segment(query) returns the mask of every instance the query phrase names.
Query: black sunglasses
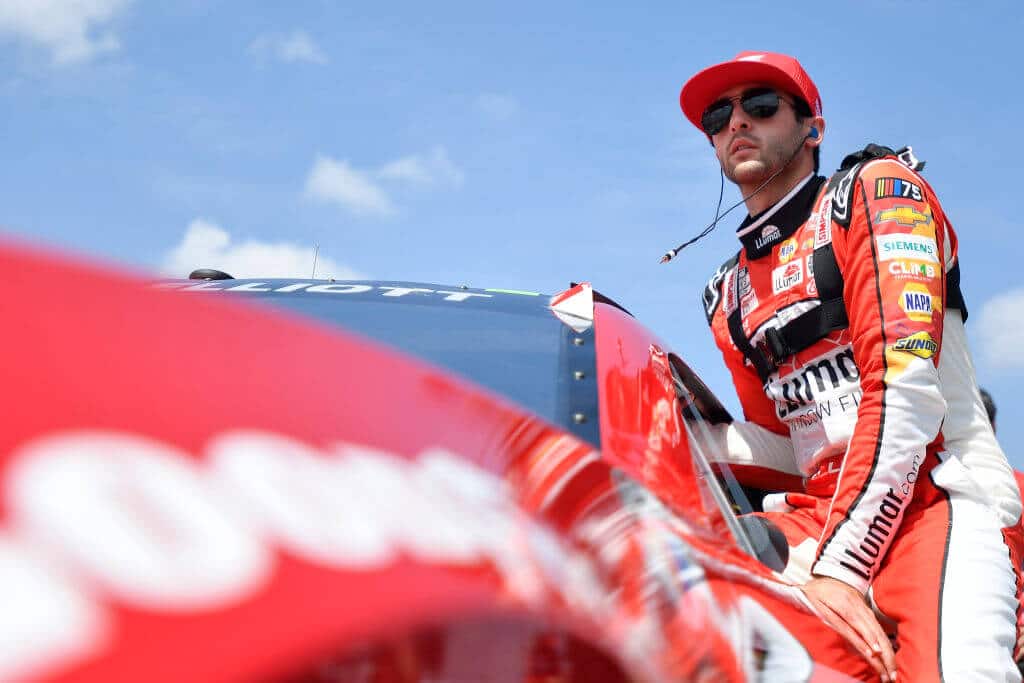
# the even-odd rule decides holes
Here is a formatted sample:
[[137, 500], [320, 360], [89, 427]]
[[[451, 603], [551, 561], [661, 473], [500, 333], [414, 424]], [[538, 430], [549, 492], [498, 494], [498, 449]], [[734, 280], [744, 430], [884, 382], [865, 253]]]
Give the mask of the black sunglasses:
[[701, 125], [704, 132], [710, 136], [716, 135], [727, 126], [731, 118], [735, 101], [739, 101], [740, 105], [745, 113], [757, 119], [768, 119], [775, 115], [779, 108], [779, 103], [784, 99], [774, 90], [767, 88], [758, 88], [743, 92], [740, 96], [718, 100], [707, 107], [701, 117]]

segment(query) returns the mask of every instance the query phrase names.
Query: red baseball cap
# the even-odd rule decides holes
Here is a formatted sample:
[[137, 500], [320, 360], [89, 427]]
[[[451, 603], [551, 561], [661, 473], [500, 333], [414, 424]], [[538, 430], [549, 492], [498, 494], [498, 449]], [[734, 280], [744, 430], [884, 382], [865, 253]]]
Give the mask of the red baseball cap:
[[765, 83], [787, 93], [801, 97], [809, 106], [813, 116], [822, 116], [822, 105], [817, 87], [796, 59], [784, 54], [760, 51], [742, 51], [731, 60], [704, 69], [693, 76], [684, 85], [680, 94], [680, 106], [688, 120], [701, 129], [701, 116], [705, 109], [731, 87], [743, 83]]

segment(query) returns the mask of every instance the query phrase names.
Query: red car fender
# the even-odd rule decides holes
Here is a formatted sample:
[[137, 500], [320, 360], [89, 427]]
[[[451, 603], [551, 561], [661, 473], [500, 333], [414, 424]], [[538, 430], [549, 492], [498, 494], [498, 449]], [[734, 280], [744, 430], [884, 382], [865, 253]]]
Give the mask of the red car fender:
[[[801, 642], [822, 625], [772, 575], [723, 537], [726, 519], [703, 496], [691, 463], [664, 347], [628, 319], [601, 329], [605, 306], [598, 311], [598, 371], [601, 396], [618, 391], [616, 408], [601, 406], [602, 452], [461, 379], [317, 323], [233, 302], [154, 291], [137, 280], [18, 248], [0, 248], [10, 329], [3, 342], [0, 456], [0, 634], [0, 678], [57, 681], [231, 681], [278, 676], [362, 650], [370, 642], [398, 639], [377, 661], [377, 673], [410, 676], [408, 632], [431, 624], [488, 622], [551, 632], [534, 640], [522, 672], [535, 678], [560, 669], [572, 646], [565, 633], [606, 652], [631, 677], [648, 680], [740, 680], [757, 666], [749, 660], [755, 639], [783, 627]], [[815, 676], [828, 674], [827, 632], [807, 648]], [[608, 466], [614, 464], [654, 489], [675, 514], [662, 515], [655, 500]]]
[[[620, 620], [602, 601], [606, 591], [591, 560], [519, 508], [501, 480], [511, 462], [530, 462], [538, 445], [563, 438], [557, 430], [460, 380], [351, 336], [299, 319], [232, 302], [190, 298], [153, 290], [137, 280], [15, 247], [0, 248], [8, 329], [2, 342], [3, 428], [0, 432], [0, 601], [0, 678], [54, 681], [235, 681], [271, 676], [428, 623], [477, 618], [527, 619], [572, 633], [609, 651], [631, 674], [655, 680], [667, 678], [650, 651], [614, 641], [605, 625]], [[347, 542], [330, 546], [340, 526]], [[326, 485], [347, 481], [363, 484], [336, 489]]]
[[[671, 374], [666, 346], [628, 314], [613, 305], [597, 302], [594, 306], [600, 400], [602, 454], [609, 462], [637, 478], [660, 499], [682, 523], [672, 524], [672, 531], [684, 539], [705, 572], [706, 585], [715, 598], [702, 603], [711, 607], [706, 622], [715, 624], [720, 633], [734, 634], [768, 629], [784, 643], [791, 637], [792, 660], [783, 663], [790, 671], [804, 661], [810, 681], [874, 680], [875, 676], [868, 663], [813, 612], [796, 587], [790, 585], [739, 548], [722, 513], [693, 465], [694, 461]], [[742, 654], [750, 644], [739, 639], [731, 642], [730, 652]], [[685, 609], [680, 609], [680, 618], [685, 619]], [[742, 664], [750, 671], [750, 661]]]

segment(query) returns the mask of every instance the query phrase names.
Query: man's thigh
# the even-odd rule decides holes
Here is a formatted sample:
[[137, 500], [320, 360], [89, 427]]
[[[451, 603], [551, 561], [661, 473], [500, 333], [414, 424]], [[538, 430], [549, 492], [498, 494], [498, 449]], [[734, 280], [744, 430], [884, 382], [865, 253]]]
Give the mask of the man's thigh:
[[914, 681], [1020, 681], [1012, 656], [1016, 640], [1017, 582], [1004, 534], [994, 513], [985, 505], [954, 493], [924, 508], [910, 507], [872, 587], [872, 597], [879, 610], [897, 624], [897, 665], [900, 679]]

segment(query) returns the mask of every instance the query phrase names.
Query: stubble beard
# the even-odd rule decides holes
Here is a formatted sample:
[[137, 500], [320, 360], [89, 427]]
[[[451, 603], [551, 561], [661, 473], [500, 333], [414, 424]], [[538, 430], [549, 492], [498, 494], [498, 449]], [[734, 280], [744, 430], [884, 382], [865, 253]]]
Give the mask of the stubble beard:
[[786, 140], [776, 140], [775, 143], [759, 146], [757, 158], [746, 159], [725, 167], [723, 171], [727, 179], [740, 186], [748, 186], [759, 185], [765, 181], [774, 173], [781, 169], [793, 152], [797, 142]]

